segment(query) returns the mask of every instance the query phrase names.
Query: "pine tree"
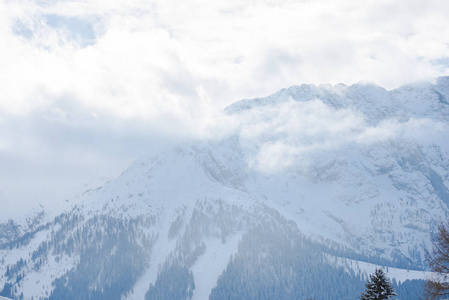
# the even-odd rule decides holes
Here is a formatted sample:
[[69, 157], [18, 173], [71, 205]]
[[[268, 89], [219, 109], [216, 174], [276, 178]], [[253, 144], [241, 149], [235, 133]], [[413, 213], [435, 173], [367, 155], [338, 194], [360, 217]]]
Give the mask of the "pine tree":
[[397, 296], [390, 281], [386, 276], [382, 269], [376, 269], [375, 273], [370, 276], [370, 280], [366, 284], [366, 291], [360, 295], [360, 300], [382, 300], [393, 299], [393, 297]]

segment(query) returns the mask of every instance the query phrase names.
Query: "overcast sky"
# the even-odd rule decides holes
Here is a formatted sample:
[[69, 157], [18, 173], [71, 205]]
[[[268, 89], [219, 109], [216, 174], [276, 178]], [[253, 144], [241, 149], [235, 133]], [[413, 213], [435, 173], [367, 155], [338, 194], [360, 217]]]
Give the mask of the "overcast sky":
[[210, 125], [225, 106], [240, 99], [266, 96], [282, 88], [301, 83], [344, 83], [348, 85], [361, 81], [374, 82], [388, 89], [410, 82], [449, 74], [449, 0], [306, 0], [302, 1], [284, 0], [251, 1], [175, 0], [152, 1], [136, 0], [60, 0], [0, 0], [0, 205], [3, 216], [14, 214], [39, 203], [47, 207], [57, 207], [59, 202], [103, 180], [117, 175], [138, 156], [154, 153], [177, 142], [210, 135]]

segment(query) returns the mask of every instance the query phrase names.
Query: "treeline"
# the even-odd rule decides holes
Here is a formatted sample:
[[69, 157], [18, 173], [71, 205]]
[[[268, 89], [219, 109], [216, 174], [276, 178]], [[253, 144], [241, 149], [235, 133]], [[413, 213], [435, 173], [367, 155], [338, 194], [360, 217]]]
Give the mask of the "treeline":
[[75, 248], [80, 255], [80, 262], [75, 268], [53, 282], [54, 289], [49, 298], [50, 300], [57, 299], [84, 299], [88, 300], [119, 299], [130, 290], [135, 282], [145, 269], [148, 263], [149, 252], [152, 248], [155, 237], [138, 236], [140, 223], [138, 219], [125, 220], [104, 216], [96, 216], [87, 221], [83, 226], [76, 230], [73, 234], [56, 245], [60, 246], [55, 248], [55, 255], [64, 253], [71, 254]]
[[[211, 300], [224, 299], [357, 299], [365, 285], [366, 276], [360, 273], [355, 273], [345, 268], [330, 265], [325, 253], [341, 252], [347, 255], [342, 249], [332, 250], [312, 241], [301, 234], [295, 223], [287, 220], [274, 210], [263, 206], [251, 213], [236, 206], [230, 206], [220, 201], [213, 202], [200, 202], [201, 207], [195, 208], [190, 215], [184, 210], [180, 212], [170, 233], [170, 238], [178, 237], [176, 249], [161, 269], [155, 283], [149, 287], [145, 299], [190, 299], [195, 285], [192, 274], [189, 269], [203, 252], [205, 247], [205, 239], [212, 237], [225, 239], [237, 232], [246, 231], [239, 244], [238, 251], [231, 259], [226, 269], [220, 277], [210, 296]], [[401, 284], [393, 283], [402, 299], [417, 299], [422, 293], [422, 281], [407, 281]]]
[[305, 299], [309, 298], [320, 299], [356, 299], [365, 284], [357, 274], [349, 273], [342, 268], [334, 267], [328, 264], [322, 252], [304, 238], [297, 229], [279, 215], [271, 213], [270, 218], [266, 218], [243, 236], [236, 254], [231, 260], [226, 269], [219, 279], [210, 296], [211, 300], [226, 299]]
[[162, 268], [154, 285], [152, 283], [149, 289], [145, 296], [145, 300], [152, 300], [156, 299], [161, 300], [186, 299], [191, 299], [193, 295], [193, 291], [195, 287], [193, 276], [192, 272], [184, 265], [182, 265], [176, 261], [172, 263], [166, 262]]
[[[238, 247], [237, 253], [231, 257], [230, 261], [218, 280], [210, 295], [210, 300], [234, 299], [357, 299], [365, 285], [366, 276], [352, 271], [347, 267], [337, 267], [329, 263], [329, 254], [351, 258], [352, 253], [345, 252], [345, 249], [314, 242], [302, 234], [295, 223], [286, 219], [275, 210], [263, 205], [256, 206], [252, 209], [226, 204], [223, 200], [202, 200], [197, 202], [194, 208], [181, 207], [166, 237], [177, 242], [175, 248], [161, 268], [155, 282], [149, 287], [144, 299], [191, 299], [195, 291], [194, 277], [190, 269], [206, 250], [208, 240], [212, 238], [226, 242], [232, 235], [244, 233]], [[75, 213], [61, 215], [55, 219], [55, 228], [50, 234], [50, 238], [40, 244], [27, 260], [20, 259], [16, 264], [8, 266], [4, 275], [8, 280], [0, 295], [18, 298], [17, 289], [27, 272], [31, 270], [37, 271], [54, 261], [58, 261], [68, 257], [79, 258], [78, 264], [52, 283], [53, 290], [45, 299], [100, 299], [120, 299], [128, 293], [147, 267], [152, 249], [157, 237], [155, 232], [151, 230], [156, 223], [156, 216], [142, 216], [130, 219], [116, 218], [104, 215], [96, 215], [87, 219]], [[422, 293], [423, 281], [409, 281], [399, 284], [392, 281], [400, 299], [417, 299]]]

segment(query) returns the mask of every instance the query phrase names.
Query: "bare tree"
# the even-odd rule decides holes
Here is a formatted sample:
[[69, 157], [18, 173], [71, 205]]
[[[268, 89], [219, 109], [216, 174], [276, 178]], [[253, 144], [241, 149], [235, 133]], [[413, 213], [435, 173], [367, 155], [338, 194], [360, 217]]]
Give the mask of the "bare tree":
[[438, 227], [438, 233], [432, 243], [433, 244], [431, 253], [426, 250], [426, 258], [430, 268], [434, 273], [427, 282], [425, 288], [424, 295], [426, 299], [439, 299], [443, 296], [449, 295], [449, 228], [449, 223], [447, 224], [440, 224]]

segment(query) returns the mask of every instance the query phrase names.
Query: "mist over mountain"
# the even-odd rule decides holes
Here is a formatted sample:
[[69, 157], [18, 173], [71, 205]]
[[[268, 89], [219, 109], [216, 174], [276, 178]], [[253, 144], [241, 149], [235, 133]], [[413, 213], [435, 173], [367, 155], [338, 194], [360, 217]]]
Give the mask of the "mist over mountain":
[[356, 299], [363, 289], [365, 280], [376, 266], [384, 266], [395, 285], [399, 299], [417, 299], [427, 275], [424, 254], [438, 223], [447, 220], [449, 211], [449, 77], [438, 77], [431, 83], [410, 84], [390, 91], [374, 84], [364, 83], [352, 85], [300, 85], [281, 90], [267, 97], [239, 101], [227, 107], [219, 118], [211, 123], [209, 138], [184, 143], [170, 150], [136, 160], [118, 177], [97, 188], [85, 192], [77, 203], [50, 221], [44, 210], [37, 210], [25, 218], [13, 219], [0, 226], [0, 295], [25, 299]]

